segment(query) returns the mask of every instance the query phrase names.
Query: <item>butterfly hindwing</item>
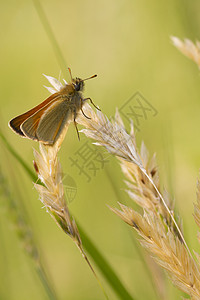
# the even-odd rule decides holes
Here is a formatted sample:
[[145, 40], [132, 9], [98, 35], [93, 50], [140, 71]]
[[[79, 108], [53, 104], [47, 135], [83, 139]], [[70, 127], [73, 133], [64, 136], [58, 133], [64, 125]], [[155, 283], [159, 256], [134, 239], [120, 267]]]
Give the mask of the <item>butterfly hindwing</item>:
[[57, 101], [50, 107], [49, 108], [42, 117], [39, 123], [36, 133], [39, 141], [42, 141], [43, 143], [54, 144], [60, 135], [66, 123], [66, 122], [70, 120], [72, 116], [72, 108], [68, 101], [58, 100], [60, 101]]

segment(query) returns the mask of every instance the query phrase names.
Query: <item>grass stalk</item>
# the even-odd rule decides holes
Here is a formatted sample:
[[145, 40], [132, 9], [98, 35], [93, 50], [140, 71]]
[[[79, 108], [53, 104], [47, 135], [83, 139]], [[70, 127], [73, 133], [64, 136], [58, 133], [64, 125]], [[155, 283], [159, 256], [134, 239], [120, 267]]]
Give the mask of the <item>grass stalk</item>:
[[47, 36], [48, 36], [49, 40], [54, 52], [57, 59], [59, 65], [62, 71], [64, 78], [67, 74], [67, 64], [62, 53], [54, 34], [46, 15], [39, 0], [33, 0], [34, 5], [37, 12], [40, 20], [42, 24]]
[[[98, 249], [85, 233], [83, 229], [79, 224], [78, 226], [83, 245], [86, 250], [91, 256], [101, 272], [107, 280], [108, 282], [120, 299], [125, 300], [123, 299], [129, 300], [133, 300], [136, 298], [133, 298], [127, 290], [119, 279], [118, 277], [111, 267], [108, 262]], [[103, 264], [103, 269], [102, 267]]]

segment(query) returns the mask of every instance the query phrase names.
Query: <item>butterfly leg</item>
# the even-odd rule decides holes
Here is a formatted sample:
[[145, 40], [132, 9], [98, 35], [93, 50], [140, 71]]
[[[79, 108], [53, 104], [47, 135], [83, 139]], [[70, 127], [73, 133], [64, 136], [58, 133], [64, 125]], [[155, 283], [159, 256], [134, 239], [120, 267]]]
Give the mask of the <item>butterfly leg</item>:
[[76, 118], [77, 114], [76, 111], [76, 107], [73, 112], [74, 112], [74, 123], [76, 130], [79, 141], [80, 141], [80, 137], [77, 125]]
[[84, 102], [88, 100], [89, 100], [94, 107], [98, 110], [101, 111], [101, 109], [97, 107], [94, 103], [91, 98], [86, 98], [82, 100]]
[[84, 103], [84, 100], [86, 99], [81, 99], [81, 108], [80, 109], [82, 113], [87, 119], [91, 119], [91, 118], [87, 116], [84, 112], [82, 108]]
[[83, 110], [81, 106], [81, 111], [83, 114], [87, 119], [92, 119], [86, 115]]

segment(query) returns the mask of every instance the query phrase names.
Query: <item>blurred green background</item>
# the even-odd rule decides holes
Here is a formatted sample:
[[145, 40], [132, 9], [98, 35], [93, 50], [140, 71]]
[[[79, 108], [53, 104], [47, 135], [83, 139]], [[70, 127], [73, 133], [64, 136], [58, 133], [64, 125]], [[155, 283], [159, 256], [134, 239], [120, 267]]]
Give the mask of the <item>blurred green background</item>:
[[[140, 130], [137, 134], [138, 146], [143, 139], [151, 154], [157, 152], [162, 185], [165, 185], [175, 200], [178, 213], [182, 216], [186, 238], [190, 247], [198, 252], [197, 229], [193, 217], [193, 204], [196, 200], [196, 185], [200, 163], [200, 140], [199, 135], [200, 115], [200, 79], [198, 67], [174, 48], [170, 41], [170, 36], [174, 35], [181, 38], [200, 39], [199, 1], [174, 0], [164, 1], [155, 0], [81, 1], [47, 0], [41, 2], [61, 50], [73, 75], [84, 78], [97, 73], [97, 78], [87, 82], [84, 95], [92, 98], [94, 102], [109, 117], [114, 115], [117, 106], [119, 108], [138, 90], [158, 112], [154, 118], [150, 113], [146, 119], [141, 119]], [[2, 131], [12, 145], [32, 169], [33, 154], [32, 147], [38, 149], [38, 144], [15, 135], [7, 126], [9, 120], [31, 108], [50, 95], [42, 86], [48, 84], [42, 73], [59, 78], [60, 68], [50, 42], [42, 25], [32, 1], [10, 1], [1, 1], [0, 19], [1, 55], [0, 124]], [[137, 299], [154, 299], [155, 295], [149, 279], [137, 253], [131, 230], [117, 217], [110, 211], [106, 204], [117, 207], [117, 201], [127, 201], [128, 197], [124, 191], [123, 177], [117, 160], [109, 157], [109, 163], [88, 182], [83, 174], [79, 175], [77, 168], [72, 166], [69, 157], [75, 157], [75, 153], [86, 141], [85, 135], [81, 134], [81, 142], [78, 141], [74, 126], [71, 125], [59, 155], [65, 174], [69, 174], [75, 182], [77, 189], [76, 197], [69, 205], [70, 210], [99, 249], [106, 257], [130, 293]], [[30, 221], [51, 280], [59, 299], [105, 299], [94, 277], [72, 241], [56, 225], [42, 207], [32, 183], [19, 163], [13, 158], [0, 140], [0, 170], [6, 179], [8, 188], [13, 197], [22, 199]], [[0, 299], [48, 299], [37, 276], [30, 258], [25, 254], [16, 234], [13, 219], [6, 204], [6, 200], [1, 194], [0, 241]], [[166, 278], [167, 299], [176, 299], [181, 295]], [[96, 270], [110, 299], [118, 299], [101, 274]]]

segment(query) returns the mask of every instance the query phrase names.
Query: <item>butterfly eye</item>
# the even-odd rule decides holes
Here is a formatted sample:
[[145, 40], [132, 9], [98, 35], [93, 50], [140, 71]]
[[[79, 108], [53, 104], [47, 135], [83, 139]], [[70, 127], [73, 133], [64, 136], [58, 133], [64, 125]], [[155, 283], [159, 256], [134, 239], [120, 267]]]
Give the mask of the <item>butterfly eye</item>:
[[82, 91], [84, 86], [84, 82], [78, 78], [76, 82], [74, 84], [75, 90], [78, 91]]
[[75, 85], [75, 89], [76, 91], [80, 91], [81, 86], [80, 82], [76, 84]]

